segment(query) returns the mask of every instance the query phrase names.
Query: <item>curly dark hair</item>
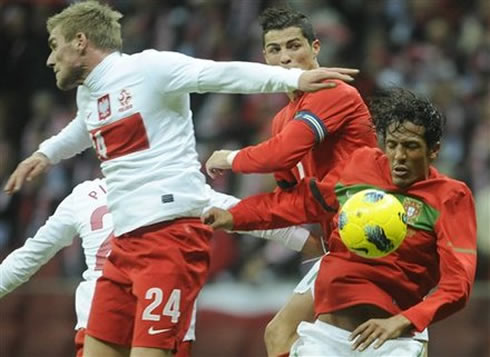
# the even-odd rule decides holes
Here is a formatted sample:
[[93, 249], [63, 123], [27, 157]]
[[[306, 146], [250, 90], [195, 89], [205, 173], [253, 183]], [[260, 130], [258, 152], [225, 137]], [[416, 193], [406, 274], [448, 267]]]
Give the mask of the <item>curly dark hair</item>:
[[407, 89], [397, 88], [390, 88], [377, 91], [368, 101], [368, 106], [371, 113], [378, 137], [384, 142], [388, 127], [394, 123], [396, 125], [394, 129], [397, 130], [403, 123], [407, 121], [425, 128], [424, 138], [430, 150], [440, 141], [445, 123], [445, 117], [428, 99], [420, 97]]
[[259, 18], [260, 25], [262, 26], [263, 32], [262, 38], [264, 43], [264, 37], [267, 32], [273, 30], [281, 30], [290, 27], [296, 27], [300, 28], [303, 35], [308, 41], [310, 45], [316, 38], [316, 36], [311, 23], [307, 16], [291, 8], [266, 8]]

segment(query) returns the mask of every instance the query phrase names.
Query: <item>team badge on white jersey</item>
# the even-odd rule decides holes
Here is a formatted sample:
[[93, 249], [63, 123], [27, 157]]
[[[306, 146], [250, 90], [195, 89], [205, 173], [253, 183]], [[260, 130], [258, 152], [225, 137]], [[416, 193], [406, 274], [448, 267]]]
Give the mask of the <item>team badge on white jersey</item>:
[[104, 120], [108, 118], [111, 114], [110, 101], [109, 94], [107, 94], [103, 96], [99, 98], [98, 97], [97, 103], [99, 118], [99, 120]]

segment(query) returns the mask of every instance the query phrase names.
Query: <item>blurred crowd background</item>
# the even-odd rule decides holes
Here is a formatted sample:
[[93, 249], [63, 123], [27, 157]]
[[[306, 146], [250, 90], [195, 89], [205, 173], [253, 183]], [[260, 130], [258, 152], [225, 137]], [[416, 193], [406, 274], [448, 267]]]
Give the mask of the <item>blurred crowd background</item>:
[[[133, 53], [149, 48], [178, 51], [196, 57], [220, 60], [242, 60], [263, 62], [261, 30], [256, 17], [268, 6], [290, 6], [310, 16], [322, 45], [319, 61], [324, 66], [358, 67], [361, 71], [354, 84], [366, 99], [377, 87], [392, 86], [406, 87], [430, 98], [446, 114], [447, 122], [441, 154], [436, 166], [443, 172], [468, 184], [475, 195], [479, 225], [479, 260], [476, 285], [468, 308], [450, 320], [435, 325], [432, 333], [431, 356], [489, 356], [490, 271], [490, 0], [484, 0], [223, 0], [107, 0], [123, 14], [122, 24], [125, 53]], [[54, 75], [45, 65], [49, 52], [45, 22], [48, 17], [71, 2], [66, 0], [0, 0], [0, 182], [4, 183], [18, 162], [36, 150], [40, 142], [63, 128], [75, 115], [75, 92], [60, 92], [55, 86]], [[218, 333], [211, 333], [210, 322], [217, 328], [217, 317], [203, 308], [195, 352], [196, 356], [258, 357], [265, 354], [260, 335], [266, 321], [273, 312], [259, 309], [266, 296], [276, 286], [293, 286], [307, 268], [299, 255], [277, 244], [248, 237], [220, 233], [215, 236], [212, 272], [207, 290], [212, 299], [239, 300], [231, 293], [212, 295], [212, 287], [235, 286], [243, 294], [250, 292], [254, 299], [244, 299], [263, 315], [246, 314], [247, 308], [235, 303], [239, 320], [230, 321], [223, 317], [224, 328]], [[85, 267], [80, 245], [75, 244], [62, 252], [29, 284], [0, 302], [0, 356], [62, 356], [70, 354], [73, 323], [72, 301], [73, 287]], [[234, 149], [260, 142], [269, 136], [272, 116], [288, 101], [286, 95], [229, 95], [208, 94], [191, 96], [199, 153], [203, 164], [214, 149]], [[52, 168], [43, 178], [27, 186], [12, 198], [0, 193], [0, 259], [22, 244], [26, 238], [33, 235], [76, 184], [100, 175], [94, 154], [90, 151]], [[270, 176], [227, 174], [210, 183], [215, 189], [241, 197], [274, 189], [274, 182]], [[200, 329], [215, 344], [220, 335], [224, 336], [218, 353], [198, 339]], [[39, 318], [54, 328], [39, 331]], [[59, 352], [41, 352], [55, 345]], [[59, 302], [48, 309], [56, 295]]]

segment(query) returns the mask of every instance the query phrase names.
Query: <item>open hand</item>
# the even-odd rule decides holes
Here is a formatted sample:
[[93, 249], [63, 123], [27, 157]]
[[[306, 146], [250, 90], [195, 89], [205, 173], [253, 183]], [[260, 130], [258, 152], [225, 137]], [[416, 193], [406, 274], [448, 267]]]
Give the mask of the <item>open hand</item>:
[[389, 339], [394, 339], [399, 337], [403, 334], [405, 334], [412, 325], [410, 321], [399, 313], [398, 315], [383, 319], [371, 319], [358, 326], [350, 335], [350, 340], [354, 341], [352, 347], [353, 350], [359, 349], [359, 351], [363, 351], [376, 340], [377, 340], [373, 347], [376, 349], [383, 345], [384, 342]]
[[346, 82], [350, 82], [355, 79], [351, 76], [358, 74], [360, 70], [348, 68], [328, 68], [322, 67], [315, 69], [306, 71], [302, 73], [300, 77], [298, 86], [298, 90], [305, 92], [311, 92], [327, 88], [332, 88], [337, 85], [333, 82], [324, 82], [327, 80], [335, 80], [333, 79], [341, 80]]
[[36, 152], [29, 157], [21, 162], [14, 171], [9, 178], [4, 188], [4, 191], [9, 194], [13, 194], [21, 189], [25, 181], [30, 181], [42, 173], [46, 171], [50, 164], [49, 160], [43, 153]]

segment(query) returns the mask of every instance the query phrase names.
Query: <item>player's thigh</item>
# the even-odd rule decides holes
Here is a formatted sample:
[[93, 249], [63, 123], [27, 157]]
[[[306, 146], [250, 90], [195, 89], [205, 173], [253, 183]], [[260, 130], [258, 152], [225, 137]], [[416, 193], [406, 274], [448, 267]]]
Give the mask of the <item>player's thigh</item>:
[[99, 340], [129, 348], [132, 340], [134, 321], [134, 316], [136, 308], [136, 299], [133, 295], [131, 289], [131, 283], [122, 270], [112, 260], [117, 257], [116, 253], [111, 255], [105, 264], [103, 275], [97, 281], [94, 295], [91, 306], [88, 324], [85, 332], [86, 334]]
[[83, 348], [85, 336], [85, 329], [83, 328], [81, 328], [77, 330], [74, 341], [75, 343], [75, 351], [76, 357], [82, 357], [83, 355]]
[[149, 242], [154, 241], [153, 246], [146, 250], [152, 254], [146, 254], [140, 258], [145, 261], [143, 269], [138, 269], [131, 273], [131, 279], [133, 283], [133, 292], [137, 300], [132, 345], [152, 349], [170, 350], [175, 351], [183, 340], [186, 333], [191, 323], [193, 309], [196, 298], [206, 279], [209, 265], [209, 241], [211, 234], [210, 230], [195, 219], [178, 221], [145, 237]]
[[152, 348], [140, 347], [132, 347], [130, 357], [174, 357], [174, 353], [170, 350], [164, 350]]
[[83, 351], [83, 357], [97, 357], [101, 356], [108, 357], [130, 357], [130, 348], [124, 347], [114, 344], [97, 339], [88, 335], [85, 335]]

